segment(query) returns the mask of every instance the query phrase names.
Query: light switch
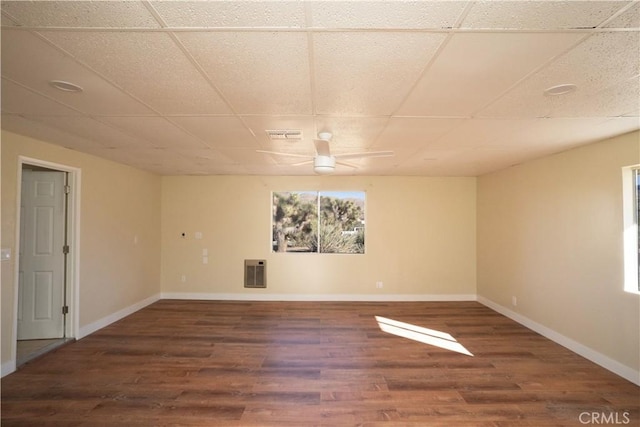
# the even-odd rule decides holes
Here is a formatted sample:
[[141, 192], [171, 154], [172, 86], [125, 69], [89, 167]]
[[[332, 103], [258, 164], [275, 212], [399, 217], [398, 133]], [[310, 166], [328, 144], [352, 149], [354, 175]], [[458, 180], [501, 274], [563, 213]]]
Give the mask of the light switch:
[[203, 264], [208, 264], [208, 258], [207, 256], [203, 256], [202, 260]]
[[195, 239], [202, 239], [203, 237], [203, 236], [202, 232], [195, 232]]
[[11, 259], [11, 249], [9, 248], [2, 248], [1, 251], [1, 258], [0, 256], [1, 261], [7, 261]]

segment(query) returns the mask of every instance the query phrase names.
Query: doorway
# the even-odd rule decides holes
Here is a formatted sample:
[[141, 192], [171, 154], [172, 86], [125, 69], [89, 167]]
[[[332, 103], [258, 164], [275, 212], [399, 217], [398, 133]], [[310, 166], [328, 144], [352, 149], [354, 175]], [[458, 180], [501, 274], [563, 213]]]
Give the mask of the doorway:
[[40, 162], [21, 161], [20, 168], [19, 217], [18, 260], [15, 326], [16, 347], [15, 359], [17, 367], [73, 339], [74, 331], [70, 309], [73, 293], [71, 268], [74, 264], [72, 259], [70, 239], [75, 229], [73, 222], [74, 218], [72, 206], [73, 199], [72, 184], [74, 180], [73, 172]]

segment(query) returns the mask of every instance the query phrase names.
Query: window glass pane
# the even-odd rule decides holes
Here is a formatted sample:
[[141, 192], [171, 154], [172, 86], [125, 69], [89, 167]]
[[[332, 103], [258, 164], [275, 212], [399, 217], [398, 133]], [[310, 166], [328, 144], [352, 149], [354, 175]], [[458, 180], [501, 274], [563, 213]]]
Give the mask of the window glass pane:
[[339, 253], [360, 254], [364, 253], [365, 221], [365, 192], [321, 192], [320, 197], [320, 211], [319, 252], [326, 253]]
[[273, 252], [316, 252], [317, 243], [317, 214], [318, 192], [311, 192], [300, 191], [296, 192], [274, 192], [272, 203], [273, 214], [272, 223], [272, 244]]

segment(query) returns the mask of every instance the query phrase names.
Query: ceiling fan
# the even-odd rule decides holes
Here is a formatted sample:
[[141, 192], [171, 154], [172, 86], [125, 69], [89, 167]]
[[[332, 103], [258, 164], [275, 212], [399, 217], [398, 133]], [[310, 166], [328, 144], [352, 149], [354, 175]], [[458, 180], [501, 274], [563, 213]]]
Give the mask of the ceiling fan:
[[282, 156], [305, 158], [310, 159], [298, 163], [294, 163], [293, 166], [309, 164], [313, 164], [315, 173], [323, 175], [333, 173], [337, 164], [353, 168], [357, 168], [357, 166], [340, 161], [343, 160], [373, 157], [387, 157], [395, 155], [393, 151], [385, 151], [363, 152], [349, 153], [332, 155], [330, 151], [329, 143], [332, 137], [331, 132], [320, 132], [317, 139], [314, 140], [316, 155], [308, 155], [260, 150], [256, 150], [257, 152], [267, 154]]

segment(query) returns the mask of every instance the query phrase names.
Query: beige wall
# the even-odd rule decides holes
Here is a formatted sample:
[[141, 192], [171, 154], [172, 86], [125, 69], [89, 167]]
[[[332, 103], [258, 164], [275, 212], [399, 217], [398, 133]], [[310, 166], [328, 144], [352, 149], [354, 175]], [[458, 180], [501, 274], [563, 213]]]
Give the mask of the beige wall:
[[[162, 193], [162, 294], [251, 294], [299, 296], [310, 295], [331, 295], [335, 298], [346, 295], [434, 295], [475, 296], [476, 198], [474, 178], [374, 177], [297, 177], [217, 176], [199, 177], [163, 177]], [[288, 190], [366, 190], [366, 255], [271, 253], [271, 192]], [[244, 290], [243, 285], [243, 259], [267, 259], [268, 285], [266, 290]], [[208, 249], [209, 264], [202, 264], [202, 249]], [[376, 289], [375, 281], [383, 281], [384, 289]], [[194, 238], [196, 231], [204, 233], [201, 241]], [[181, 238], [182, 231], [188, 235], [186, 239]]]
[[[636, 371], [640, 370], [640, 297], [623, 291], [623, 256], [622, 167], [640, 163], [640, 135], [637, 132], [547, 157], [478, 178], [478, 294]], [[517, 306], [512, 305], [512, 296], [517, 297]]]
[[[16, 203], [18, 156], [24, 156], [81, 169], [80, 241], [79, 290], [80, 309], [79, 324], [81, 328], [152, 296], [160, 294], [160, 219], [161, 177], [129, 167], [3, 131], [2, 136], [2, 188], [1, 192], [2, 248], [11, 248], [13, 255], [16, 249], [15, 237], [17, 220]], [[2, 262], [1, 302], [2, 306], [1, 330], [2, 364], [10, 359], [14, 342], [13, 329], [15, 273], [13, 262]]]

